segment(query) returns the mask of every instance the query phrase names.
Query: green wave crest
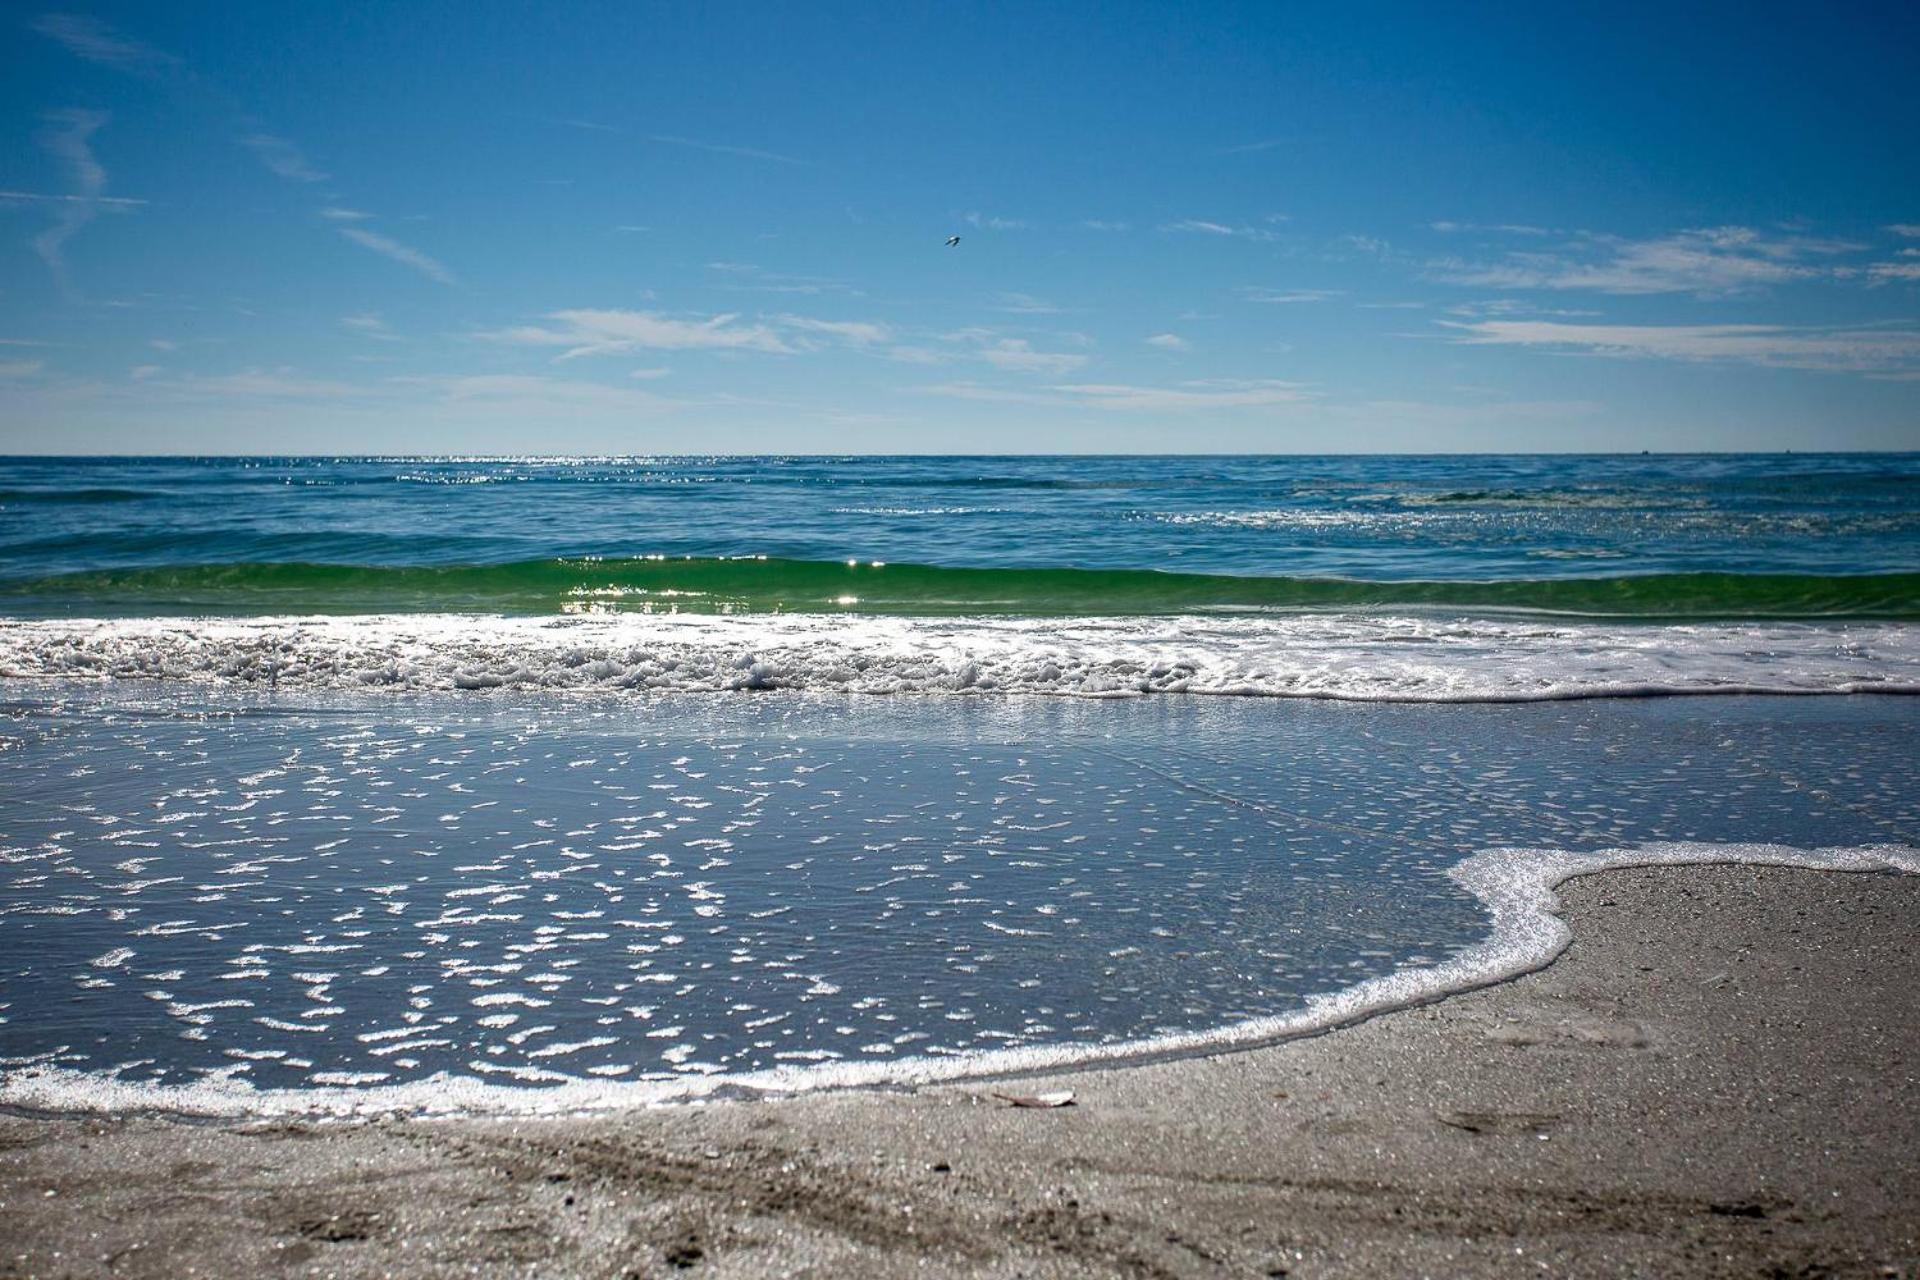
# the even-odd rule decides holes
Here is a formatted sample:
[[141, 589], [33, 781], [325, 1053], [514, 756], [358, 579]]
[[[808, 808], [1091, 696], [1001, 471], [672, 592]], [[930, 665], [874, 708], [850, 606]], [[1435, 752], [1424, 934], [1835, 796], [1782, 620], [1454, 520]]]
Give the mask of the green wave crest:
[[296, 613], [674, 611], [708, 613], [837, 612], [910, 615], [1098, 616], [1258, 611], [1447, 610], [1660, 620], [1920, 618], [1920, 572], [1849, 575], [1686, 573], [1524, 580], [1454, 581], [1366, 581], [1337, 578], [1215, 575], [1126, 569], [977, 568], [745, 558], [571, 558], [485, 565], [385, 566], [297, 563], [208, 564], [104, 570], [0, 580], [0, 608], [27, 613], [202, 613], [237, 616]]

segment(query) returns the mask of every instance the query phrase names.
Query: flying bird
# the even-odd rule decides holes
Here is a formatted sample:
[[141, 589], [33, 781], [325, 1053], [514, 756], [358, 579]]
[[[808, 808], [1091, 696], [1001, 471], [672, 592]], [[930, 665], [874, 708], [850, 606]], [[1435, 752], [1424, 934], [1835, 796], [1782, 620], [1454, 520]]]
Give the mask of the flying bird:
[[956, 247], [960, 242], [962, 238], [958, 235], [952, 235], [946, 239], [945, 243], [947, 247]]

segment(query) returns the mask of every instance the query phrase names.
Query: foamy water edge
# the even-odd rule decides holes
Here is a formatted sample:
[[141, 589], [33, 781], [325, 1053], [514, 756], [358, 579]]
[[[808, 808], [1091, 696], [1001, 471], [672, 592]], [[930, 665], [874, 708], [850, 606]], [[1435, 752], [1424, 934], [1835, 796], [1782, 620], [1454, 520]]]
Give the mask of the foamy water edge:
[[1317, 613], [1285, 615], [1073, 618], [930, 618], [827, 615], [394, 615], [331, 617], [0, 620], [0, 680], [162, 680], [217, 687], [300, 690], [508, 690], [597, 692], [614, 696], [776, 689], [873, 695], [1042, 695], [1103, 698], [1182, 694], [1409, 702], [1522, 702], [1598, 697], [1758, 693], [1777, 694], [1920, 693], [1920, 625], [1901, 623], [1616, 623], [1538, 618]]
[[444, 1074], [406, 1085], [262, 1090], [229, 1075], [215, 1075], [189, 1085], [158, 1085], [58, 1067], [30, 1065], [0, 1072], [0, 1105], [36, 1111], [109, 1113], [147, 1110], [221, 1119], [297, 1116], [342, 1119], [413, 1116], [573, 1114], [698, 1101], [732, 1093], [791, 1094], [835, 1088], [924, 1085], [985, 1077], [1050, 1072], [1245, 1049], [1309, 1035], [1513, 978], [1546, 966], [1564, 950], [1573, 936], [1559, 913], [1557, 886], [1575, 877], [1634, 867], [1733, 864], [1848, 872], [1892, 871], [1920, 875], [1920, 850], [1891, 844], [1805, 849], [1773, 844], [1684, 842], [1658, 843], [1594, 852], [1509, 847], [1484, 849], [1451, 868], [1447, 874], [1479, 900], [1489, 914], [1489, 936], [1437, 965], [1406, 969], [1308, 999], [1303, 1009], [1212, 1029], [1091, 1046], [1035, 1046], [950, 1057], [785, 1068], [691, 1080], [615, 1082], [582, 1079], [538, 1089], [493, 1084], [473, 1077]]

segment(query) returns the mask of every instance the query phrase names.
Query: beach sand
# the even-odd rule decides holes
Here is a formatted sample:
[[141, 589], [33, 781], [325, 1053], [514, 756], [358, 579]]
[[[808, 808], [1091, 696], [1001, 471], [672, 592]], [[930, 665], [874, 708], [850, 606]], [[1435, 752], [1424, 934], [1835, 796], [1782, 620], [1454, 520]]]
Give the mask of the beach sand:
[[[564, 1120], [215, 1125], [142, 1118], [0, 1116], [0, 1276], [906, 1275], [921, 1276], [1916, 1276], [1920, 1266], [1920, 878], [1721, 866], [1607, 872], [1562, 886], [1574, 943], [1543, 972], [1315, 1037], [1248, 1052], [1031, 1079], [671, 1108]], [[1074, 1107], [1014, 1109], [992, 1095], [1073, 1090]]]

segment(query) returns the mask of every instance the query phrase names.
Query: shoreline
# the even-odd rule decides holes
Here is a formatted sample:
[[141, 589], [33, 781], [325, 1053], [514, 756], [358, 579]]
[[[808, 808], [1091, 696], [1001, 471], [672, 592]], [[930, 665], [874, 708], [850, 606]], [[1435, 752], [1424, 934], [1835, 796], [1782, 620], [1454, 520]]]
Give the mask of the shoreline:
[[1668, 866], [1766, 866], [1844, 872], [1901, 872], [1920, 876], [1920, 853], [1892, 844], [1811, 849], [1753, 843], [1659, 842], [1611, 850], [1574, 851], [1491, 847], [1450, 867], [1446, 877], [1471, 893], [1487, 916], [1488, 935], [1442, 962], [1409, 967], [1306, 998], [1300, 1009], [1210, 1028], [1100, 1044], [1045, 1045], [885, 1062], [848, 1062], [642, 1082], [593, 1082], [580, 1078], [542, 1090], [492, 1084], [473, 1076], [440, 1077], [411, 1084], [261, 1090], [216, 1079], [192, 1085], [126, 1083], [84, 1072], [30, 1068], [0, 1073], [0, 1109], [27, 1115], [144, 1115], [180, 1121], [356, 1121], [613, 1115], [640, 1107], [701, 1104], [710, 1098], [775, 1100], [820, 1092], [931, 1088], [1144, 1066], [1256, 1050], [1329, 1033], [1511, 980], [1551, 965], [1570, 943], [1558, 891], [1572, 881], [1617, 871]]
[[[0, 1115], [0, 1276], [322, 1274], [762, 1275], [766, 1274], [1117, 1275], [1915, 1274], [1920, 1257], [1920, 1171], [1904, 1153], [1920, 1148], [1920, 877], [1717, 865], [1607, 871], [1560, 885], [1573, 941], [1554, 962], [1513, 979], [1283, 1043], [1211, 1056], [1029, 1076], [1012, 1088], [980, 1081], [551, 1119], [453, 1119], [322, 1126], [292, 1121], [186, 1125], [154, 1117]], [[993, 1094], [1073, 1090], [1075, 1107], [1012, 1109]]]

